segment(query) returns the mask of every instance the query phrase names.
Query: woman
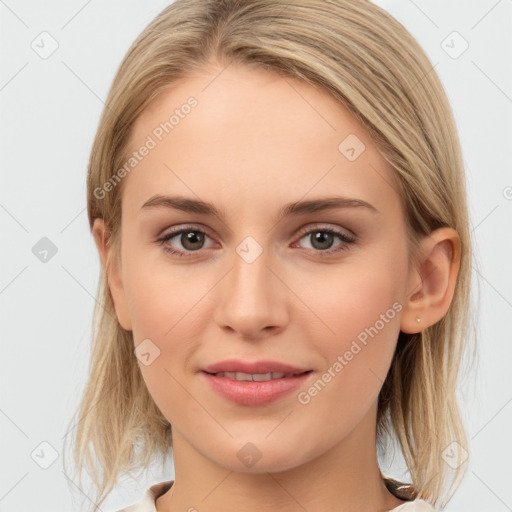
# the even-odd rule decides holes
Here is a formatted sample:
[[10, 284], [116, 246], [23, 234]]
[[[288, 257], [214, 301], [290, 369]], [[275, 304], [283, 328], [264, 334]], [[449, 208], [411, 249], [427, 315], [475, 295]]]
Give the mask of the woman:
[[[156, 453], [164, 460], [172, 447], [176, 478], [152, 485], [141, 501], [124, 511], [223, 510], [430, 511], [448, 501], [466, 470], [467, 441], [456, 398], [458, 367], [466, 341], [471, 257], [463, 168], [457, 133], [447, 98], [428, 58], [404, 27], [379, 7], [362, 0], [298, 0], [293, 2], [257, 0], [177, 0], [159, 14], [132, 45], [115, 77], [92, 148], [88, 176], [88, 215], [102, 266], [90, 376], [78, 413], [76, 465], [90, 467], [102, 502], [121, 473], [147, 467]], [[382, 474], [376, 452], [389, 453], [387, 441], [397, 439], [413, 481], [407, 485]]]

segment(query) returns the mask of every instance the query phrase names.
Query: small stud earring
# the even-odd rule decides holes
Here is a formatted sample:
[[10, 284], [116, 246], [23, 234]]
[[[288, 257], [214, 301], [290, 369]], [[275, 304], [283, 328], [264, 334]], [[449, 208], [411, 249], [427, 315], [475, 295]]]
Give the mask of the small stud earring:
[[422, 322], [420, 321], [422, 320], [418, 317], [416, 317], [417, 324], [418, 323]]

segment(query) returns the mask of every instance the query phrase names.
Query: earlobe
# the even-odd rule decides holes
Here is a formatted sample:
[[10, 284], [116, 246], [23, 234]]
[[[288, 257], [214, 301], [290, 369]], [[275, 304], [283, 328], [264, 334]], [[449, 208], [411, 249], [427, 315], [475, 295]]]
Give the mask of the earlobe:
[[447, 227], [443, 227], [436, 230], [422, 240], [419, 250], [417, 266], [411, 270], [409, 278], [409, 292], [404, 305], [400, 328], [402, 332], [411, 334], [419, 332], [427, 327], [436, 323], [446, 315], [452, 301], [460, 265], [460, 257], [461, 245], [460, 238], [455, 230]]
[[92, 232], [99, 254], [102, 267], [106, 275], [109, 288], [114, 304], [118, 320], [123, 329], [128, 330], [132, 330], [131, 322], [126, 305], [126, 301], [120, 269], [117, 259], [111, 254], [112, 248], [110, 242], [110, 232], [101, 218], [95, 218], [93, 225]]

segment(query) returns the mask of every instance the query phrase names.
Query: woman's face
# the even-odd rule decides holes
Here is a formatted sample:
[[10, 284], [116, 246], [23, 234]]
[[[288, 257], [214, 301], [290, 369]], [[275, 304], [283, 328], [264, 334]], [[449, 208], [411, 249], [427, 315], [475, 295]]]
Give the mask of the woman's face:
[[[231, 65], [218, 75], [219, 69], [184, 80], [156, 100], [138, 119], [130, 140], [130, 153], [137, 152], [127, 164], [122, 201], [121, 292], [116, 292], [116, 309], [123, 327], [132, 330], [140, 369], [153, 399], [173, 427], [174, 439], [201, 456], [230, 469], [249, 472], [277, 471], [292, 468], [345, 445], [358, 450], [374, 441], [377, 398], [391, 362], [399, 332], [402, 305], [411, 290], [404, 215], [391, 170], [361, 125], [339, 104], [319, 88], [268, 72]], [[311, 371], [301, 377], [285, 377], [269, 383], [235, 383], [226, 376], [209, 377], [203, 369], [226, 360], [247, 362], [272, 361]], [[188, 210], [169, 206], [173, 201], [155, 200], [155, 196], [179, 198]], [[309, 203], [332, 198], [340, 204], [325, 208]], [[218, 213], [208, 213], [198, 202], [209, 203]], [[160, 239], [178, 229], [186, 230], [161, 243]], [[284, 207], [307, 202], [311, 207]]]

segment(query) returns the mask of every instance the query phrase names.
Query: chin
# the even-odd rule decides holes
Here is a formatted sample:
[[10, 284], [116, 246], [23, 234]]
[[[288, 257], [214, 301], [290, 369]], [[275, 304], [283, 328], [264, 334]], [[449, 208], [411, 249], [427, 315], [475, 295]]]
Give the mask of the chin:
[[235, 457], [226, 458], [227, 451], [225, 447], [220, 447], [219, 457], [212, 456], [212, 460], [225, 468], [235, 472], [255, 474], [274, 473], [290, 470], [307, 462], [301, 454], [299, 454], [296, 446], [283, 446], [284, 443], [272, 443], [263, 441], [253, 443], [245, 440], [233, 443], [229, 451], [233, 450], [235, 453]]

